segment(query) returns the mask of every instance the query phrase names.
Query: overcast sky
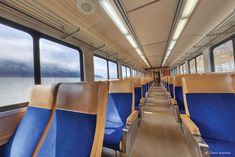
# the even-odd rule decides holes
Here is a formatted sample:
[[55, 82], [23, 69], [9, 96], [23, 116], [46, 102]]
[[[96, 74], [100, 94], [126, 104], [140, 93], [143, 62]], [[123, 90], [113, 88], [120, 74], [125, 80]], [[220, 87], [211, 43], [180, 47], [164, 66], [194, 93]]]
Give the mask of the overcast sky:
[[[33, 65], [33, 41], [31, 35], [19, 30], [0, 24], [0, 60], [10, 60], [29, 63]], [[51, 64], [55, 65], [59, 67], [67, 68], [72, 70], [76, 69], [80, 69], [79, 54], [77, 50], [56, 43], [45, 39], [40, 39], [40, 58], [41, 64]], [[107, 78], [107, 65], [106, 60], [96, 57], [94, 57], [95, 67], [95, 74]], [[117, 65], [111, 62], [109, 63], [110, 71], [110, 78], [117, 78]]]

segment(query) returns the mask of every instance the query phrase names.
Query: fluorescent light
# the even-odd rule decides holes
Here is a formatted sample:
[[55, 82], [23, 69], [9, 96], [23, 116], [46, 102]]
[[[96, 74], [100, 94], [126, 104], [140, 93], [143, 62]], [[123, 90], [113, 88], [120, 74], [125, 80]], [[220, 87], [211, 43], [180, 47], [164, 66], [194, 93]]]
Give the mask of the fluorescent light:
[[173, 36], [173, 40], [177, 40], [182, 32], [186, 24], [188, 19], [180, 19], [180, 20], [176, 28]]
[[182, 16], [182, 18], [188, 18], [190, 16], [194, 9], [198, 1], [199, 0], [187, 0], [186, 2]]
[[145, 60], [145, 58], [142, 54], [141, 58], [144, 60]]
[[114, 7], [112, 5], [109, 0], [99, 0], [100, 3], [103, 8], [110, 17], [115, 24], [124, 35], [125, 35], [129, 33], [128, 30], [122, 20], [119, 16], [119, 15], [116, 11]]
[[170, 54], [171, 52], [171, 50], [168, 50], [166, 54], [167, 58]]
[[141, 50], [138, 48], [136, 50], [139, 55], [141, 56], [142, 54]]
[[171, 51], [174, 47], [176, 43], [176, 40], [172, 40], [168, 48], [168, 51]]
[[132, 46], [132, 47], [136, 49], [137, 47], [138, 49], [138, 46], [135, 40], [132, 36], [133, 35], [130, 34], [126, 35], [126, 37]]

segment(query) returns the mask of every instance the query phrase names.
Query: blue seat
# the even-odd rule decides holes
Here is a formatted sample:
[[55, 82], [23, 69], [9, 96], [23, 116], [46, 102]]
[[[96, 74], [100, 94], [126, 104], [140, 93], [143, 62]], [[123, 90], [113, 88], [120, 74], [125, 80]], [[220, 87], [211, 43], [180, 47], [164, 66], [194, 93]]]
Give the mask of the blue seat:
[[168, 79], [168, 87], [170, 94], [171, 98], [174, 98], [173, 85], [173, 78], [171, 75]]
[[179, 111], [182, 115], [183, 114], [185, 113], [185, 109], [183, 96], [182, 83], [182, 77], [187, 75], [175, 75], [173, 78], [173, 89], [174, 97], [177, 102], [177, 104], [179, 107]]
[[145, 95], [147, 91], [147, 87], [145, 81], [146, 80], [142, 78], [141, 81], [142, 95], [143, 98], [145, 98]]
[[101, 156], [103, 139], [104, 135], [105, 120], [105, 116], [108, 93], [108, 84], [104, 82], [90, 82], [88, 83], [68, 83], [62, 84], [59, 88], [57, 97], [56, 102], [56, 107], [52, 121], [44, 139], [43, 139], [41, 144], [38, 146], [38, 150], [36, 154], [37, 157], [65, 157], [63, 156], [74, 157], [80, 156], [84, 157], [97, 156]]
[[135, 110], [139, 110], [140, 109], [140, 105], [138, 104], [140, 104], [140, 100], [142, 96], [141, 93], [142, 89], [141, 88], [141, 79], [140, 78], [137, 78], [133, 79], [134, 84], [134, 88], [135, 102]]
[[15, 132], [11, 137], [8, 142], [3, 149], [3, 157], [31, 157], [33, 154], [36, 148], [38, 143], [42, 136], [44, 131], [47, 126], [52, 112], [53, 104], [55, 100], [55, 96], [57, 91], [58, 85], [49, 86], [49, 85], [38, 85], [33, 88], [30, 99], [28, 108], [18, 127]]
[[224, 74], [215, 74], [211, 75], [207, 74], [208, 75], [199, 75], [183, 76], [183, 84], [186, 109], [186, 113], [188, 114], [199, 129], [202, 137], [206, 141], [209, 146], [210, 152], [212, 153], [211, 156], [224, 156], [216, 154], [220, 152], [225, 153], [233, 153], [227, 156], [235, 156], [235, 125], [233, 125], [235, 121], [235, 115], [234, 117], [235, 109], [235, 95], [231, 83], [231, 76]]
[[118, 151], [122, 151], [121, 143], [123, 139], [122, 140], [123, 134], [123, 129], [126, 125], [127, 124], [127, 120], [132, 113], [134, 109], [134, 97], [133, 92], [134, 88], [133, 87], [133, 83], [131, 79], [127, 79], [129, 80], [120, 80], [110, 81], [109, 89], [109, 93], [107, 106], [106, 113], [106, 120], [104, 137], [104, 141], [103, 146]]

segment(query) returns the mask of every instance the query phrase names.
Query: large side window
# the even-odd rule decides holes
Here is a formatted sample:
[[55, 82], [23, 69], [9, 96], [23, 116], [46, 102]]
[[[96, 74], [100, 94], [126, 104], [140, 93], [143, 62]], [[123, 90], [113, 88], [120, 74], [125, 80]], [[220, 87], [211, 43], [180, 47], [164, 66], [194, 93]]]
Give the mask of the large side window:
[[30, 93], [34, 84], [34, 76], [33, 55], [33, 42], [32, 38], [29, 34], [19, 30], [0, 24], [0, 96], [0, 107], [29, 101]]
[[215, 72], [220, 72], [233, 71], [235, 69], [234, 64], [234, 57], [233, 44], [232, 40], [230, 40], [214, 48], [212, 52], [213, 54], [214, 68]]
[[198, 73], [204, 73], [205, 71], [204, 70], [204, 66], [203, 55], [200, 55], [196, 57], [196, 62], [197, 68], [196, 66], [197, 72]]
[[96, 56], [94, 56], [94, 69], [95, 81], [102, 80], [107, 80], [108, 78], [107, 63], [108, 62], [104, 59]]
[[122, 66], [122, 77], [123, 79], [127, 77], [127, 71], [125, 66]]
[[42, 84], [51, 84], [61, 82], [76, 82], [81, 81], [80, 74], [80, 55], [78, 50], [59, 44], [46, 39], [40, 39], [40, 48], [41, 76], [41, 80]]
[[109, 79], [117, 79], [118, 77], [118, 70], [117, 63], [111, 62], [113, 61], [108, 61], [109, 67]]
[[196, 65], [195, 58], [194, 58], [189, 61], [189, 65], [190, 73], [192, 74], [197, 73], [196, 70]]
[[131, 72], [129, 67], [126, 67], [127, 73], [127, 78], [130, 78], [131, 76]]

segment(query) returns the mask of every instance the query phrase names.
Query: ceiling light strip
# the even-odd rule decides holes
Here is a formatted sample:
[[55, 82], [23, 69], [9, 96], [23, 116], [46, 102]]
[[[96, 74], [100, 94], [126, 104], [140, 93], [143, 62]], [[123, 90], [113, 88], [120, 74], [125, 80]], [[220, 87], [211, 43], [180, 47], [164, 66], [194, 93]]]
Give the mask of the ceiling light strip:
[[170, 40], [170, 43], [167, 49], [167, 51], [163, 61], [162, 66], [164, 66], [173, 49], [174, 48], [176, 43], [183, 31], [188, 21], [188, 20], [192, 13], [198, 1], [199, 0], [187, 0], [184, 7], [181, 17], [179, 20], [175, 30], [174, 31], [172, 40]]
[[114, 23], [118, 28], [121, 32], [123, 34], [124, 34], [128, 41], [136, 51], [138, 55], [139, 55], [149, 68], [150, 68], [150, 66], [146, 59], [143, 55], [142, 50], [141, 52], [140, 48], [135, 39], [131, 33], [128, 29], [128, 28], [125, 23], [123, 19], [122, 19], [120, 14], [114, 6], [113, 8], [112, 1], [108, 0], [99, 0], [99, 1], [101, 5], [105, 11], [107, 13]]

